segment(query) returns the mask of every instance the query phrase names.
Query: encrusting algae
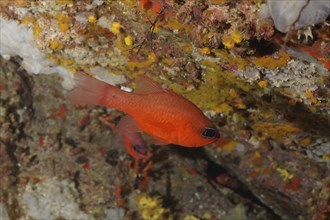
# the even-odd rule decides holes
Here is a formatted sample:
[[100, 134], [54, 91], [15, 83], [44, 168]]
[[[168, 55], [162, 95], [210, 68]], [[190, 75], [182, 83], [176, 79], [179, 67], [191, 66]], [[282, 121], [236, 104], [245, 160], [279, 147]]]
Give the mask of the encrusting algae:
[[272, 69], [283, 67], [285, 67], [290, 59], [290, 57], [287, 52], [281, 51], [276, 55], [278, 57], [274, 58], [274, 55], [267, 56], [256, 58], [256, 59], [252, 61], [256, 66], [265, 68]]
[[143, 220], [158, 220], [162, 219], [167, 220], [172, 220], [173, 218], [169, 215], [169, 210], [163, 207], [161, 199], [157, 196], [150, 196], [145, 193], [142, 193], [136, 196], [136, 202], [138, 209], [138, 211]]

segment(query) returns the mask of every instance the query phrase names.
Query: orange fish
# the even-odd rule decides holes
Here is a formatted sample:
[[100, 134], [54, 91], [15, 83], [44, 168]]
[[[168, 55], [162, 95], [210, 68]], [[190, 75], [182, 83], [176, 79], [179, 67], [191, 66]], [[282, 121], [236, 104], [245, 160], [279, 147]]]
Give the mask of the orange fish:
[[[145, 76], [139, 76], [136, 80], [137, 88], [133, 93], [124, 91], [116, 87], [81, 73], [74, 74], [74, 76], [77, 86], [70, 92], [69, 99], [76, 103], [96, 105], [114, 108], [127, 114], [126, 118], [120, 126], [125, 127], [124, 134], [133, 135], [131, 134], [142, 132], [149, 136], [154, 143], [162, 145], [167, 144], [173, 144], [188, 147], [200, 147], [217, 141], [219, 137], [219, 132], [209, 119], [205, 116], [199, 108], [191, 102], [182, 96], [166, 88], [164, 88], [159, 84]], [[134, 144], [134, 134], [132, 140], [128, 143]]]

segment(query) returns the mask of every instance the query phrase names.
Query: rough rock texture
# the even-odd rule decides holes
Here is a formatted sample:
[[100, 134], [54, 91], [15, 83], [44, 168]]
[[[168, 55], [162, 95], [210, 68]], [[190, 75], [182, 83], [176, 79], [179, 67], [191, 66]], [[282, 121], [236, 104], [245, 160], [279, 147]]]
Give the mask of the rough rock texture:
[[[73, 189], [66, 201], [76, 202], [83, 214], [97, 218], [112, 216], [140, 217], [151, 220], [153, 216], [182, 219], [190, 215], [206, 219], [265, 219], [276, 218], [327, 219], [330, 211], [330, 180], [329, 99], [330, 95], [329, 62], [329, 30], [323, 23], [313, 28], [314, 40], [308, 47], [296, 40], [296, 34], [283, 36], [275, 31], [271, 21], [258, 19], [258, 1], [201, 1], [197, 0], [177, 1], [167, 1], [161, 15], [157, 16], [155, 7], [148, 8], [132, 0], [118, 1], [87, 0], [23, 1], [0, 1], [0, 16], [7, 21], [16, 21], [25, 27], [29, 27], [36, 47], [55, 65], [65, 69], [62, 76], [79, 71], [106, 78], [111, 82], [131, 87], [134, 77], [139, 74], [146, 74], [196, 103], [217, 125], [223, 137], [229, 138], [218, 145], [195, 150], [181, 149], [177, 146], [153, 147], [152, 161], [142, 161], [137, 169], [123, 150], [120, 138], [111, 130], [123, 114], [103, 108], [74, 106], [65, 100], [65, 92], [60, 85], [61, 78], [54, 75], [29, 75], [20, 68], [21, 61], [16, 58], [9, 61], [1, 60], [0, 87], [0, 154], [1, 202], [5, 204], [9, 218], [32, 216], [20, 197], [35, 188], [29, 195], [37, 195], [41, 189], [57, 189], [45, 187], [44, 183]], [[112, 74], [124, 75], [117, 82]], [[149, 208], [153, 203], [158, 209]]]
[[[30, 75], [19, 68], [19, 58], [8, 62], [0, 58], [1, 99], [1, 157], [0, 198], [7, 208], [6, 212], [10, 219], [14, 219], [31, 217], [35, 219], [56, 218], [72, 219], [78, 217], [82, 219], [102, 218], [110, 219], [106, 216], [137, 217], [145, 210], [137, 205], [142, 191], [161, 199], [160, 205], [166, 210], [166, 218], [177, 218], [182, 219], [187, 216], [212, 216], [216, 218], [233, 218], [237, 216], [256, 219], [273, 218], [274, 214], [266, 207], [259, 202], [255, 203], [256, 198], [237, 193], [217, 185], [207, 171], [210, 162], [202, 149], [196, 152], [187, 150], [177, 151], [176, 147], [155, 147], [153, 155], [151, 168], [146, 169], [144, 160], [140, 165], [140, 175], [135, 173], [133, 163], [125, 151], [118, 136], [113, 134], [112, 128], [123, 114], [101, 108], [76, 106], [65, 100], [66, 91], [62, 89], [60, 77], [53, 75]], [[113, 120], [104, 122], [103, 118], [105, 114]]]

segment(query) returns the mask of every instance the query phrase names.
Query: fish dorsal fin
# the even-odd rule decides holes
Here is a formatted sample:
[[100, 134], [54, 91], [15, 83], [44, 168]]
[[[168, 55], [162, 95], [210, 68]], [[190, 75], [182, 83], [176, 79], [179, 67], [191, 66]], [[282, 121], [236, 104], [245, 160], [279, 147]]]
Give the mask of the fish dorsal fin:
[[136, 79], [137, 88], [136, 88], [134, 92], [138, 94], [145, 94], [156, 93], [165, 92], [165, 91], [160, 84], [146, 76], [138, 76]]
[[185, 99], [186, 99], [186, 98], [179, 94], [174, 92], [174, 91], [171, 90], [167, 88], [165, 88], [164, 91], [169, 94], [178, 98]]

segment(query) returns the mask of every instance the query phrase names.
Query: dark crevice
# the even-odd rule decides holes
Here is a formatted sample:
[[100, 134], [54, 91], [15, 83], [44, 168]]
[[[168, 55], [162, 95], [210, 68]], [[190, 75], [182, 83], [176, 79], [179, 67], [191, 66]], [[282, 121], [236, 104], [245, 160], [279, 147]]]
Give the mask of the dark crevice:
[[[74, 187], [77, 191], [78, 193], [78, 199], [79, 197], [78, 201], [84, 201], [84, 198], [83, 193], [80, 187], [80, 171], [76, 171], [73, 173], [73, 177]], [[86, 211], [86, 208], [83, 202], [80, 202], [79, 207], [82, 210]]]
[[225, 187], [231, 190], [239, 195], [244, 198], [261, 207], [265, 209], [273, 216], [274, 216], [274, 219], [281, 219], [274, 211], [274, 210], [269, 207], [261, 201], [260, 200], [259, 198], [254, 195], [252, 191], [233, 175], [230, 174], [228, 170], [218, 164], [207, 158], [205, 158], [207, 162], [207, 167], [206, 172], [207, 178], [212, 179], [210, 180], [215, 181], [223, 187]]
[[324, 136], [328, 137], [329, 135], [330, 126], [329, 121], [330, 119], [326, 112], [317, 112], [315, 113], [310, 110], [305, 104], [297, 102], [295, 105], [289, 103], [290, 99], [276, 92], [263, 97], [262, 101], [262, 105], [267, 106], [275, 110], [278, 114], [283, 115], [286, 120], [295, 124], [303, 130], [305, 131], [309, 131], [313, 133], [317, 133]]
[[[280, 219], [282, 218], [270, 207], [265, 204], [257, 197], [253, 193], [247, 186], [236, 177], [232, 174], [224, 167], [216, 163], [210, 159], [203, 148], [188, 149], [180, 147], [175, 150], [182, 156], [195, 160], [200, 159], [206, 161], [207, 164], [206, 169], [203, 173], [199, 172], [198, 174], [206, 178], [211, 187], [214, 188], [219, 193], [219, 186], [227, 188], [231, 190], [235, 193], [254, 204], [265, 209], [274, 219]], [[222, 183], [221, 180], [225, 180]]]

